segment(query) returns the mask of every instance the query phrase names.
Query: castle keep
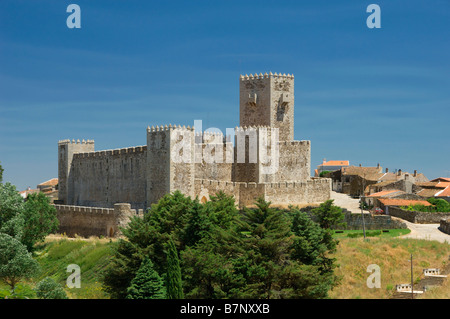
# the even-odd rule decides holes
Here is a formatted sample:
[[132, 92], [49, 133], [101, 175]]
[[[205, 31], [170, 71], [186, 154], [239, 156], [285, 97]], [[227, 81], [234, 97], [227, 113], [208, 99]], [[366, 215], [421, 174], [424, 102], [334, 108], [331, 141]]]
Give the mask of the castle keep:
[[63, 140], [58, 143], [59, 204], [77, 206], [111, 208], [118, 203], [128, 203], [134, 209], [145, 209], [155, 203], [165, 194], [178, 190], [187, 195], [206, 201], [220, 190], [234, 196], [239, 206], [252, 205], [257, 197], [261, 196], [275, 204], [295, 204], [318, 203], [329, 199], [331, 187], [330, 179], [310, 178], [311, 141], [294, 141], [294, 75], [266, 74], [240, 76], [240, 125], [227, 135], [215, 132], [202, 131], [197, 128], [174, 125], [167, 125], [147, 128], [147, 145], [111, 150], [95, 151], [93, 140]]

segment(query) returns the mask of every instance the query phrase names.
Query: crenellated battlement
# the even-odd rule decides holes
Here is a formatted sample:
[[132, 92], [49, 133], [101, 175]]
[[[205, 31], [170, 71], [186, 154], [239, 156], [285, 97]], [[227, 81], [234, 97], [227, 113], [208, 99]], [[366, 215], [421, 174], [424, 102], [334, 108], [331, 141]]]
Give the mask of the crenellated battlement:
[[61, 140], [57, 143], [60, 145], [77, 144], [93, 144], [96, 142], [93, 140], [84, 140], [84, 138], [81, 142], [79, 139], [75, 140], [75, 139], [72, 140], [68, 139], [64, 139], [66, 140]]
[[67, 205], [63, 205], [55, 204], [54, 206], [58, 213], [70, 213], [91, 214], [103, 214], [105, 215], [114, 214], [114, 208], [109, 208], [89, 207], [83, 206]]
[[162, 125], [158, 126], [158, 124], [156, 127], [152, 125], [151, 128], [149, 125], [147, 128], [147, 132], [160, 132], [174, 130], [174, 129], [188, 131], [193, 131], [195, 130], [194, 126], [190, 127], [188, 124], [187, 128], [184, 124], [183, 126], [179, 125], [174, 125], [171, 124], [167, 125]]
[[257, 73], [248, 75], [240, 75], [240, 80], [243, 81], [255, 80], [262, 79], [276, 78], [281, 79], [294, 79], [294, 75], [288, 74], [275, 73], [269, 72], [269, 75], [267, 72], [263, 75], [262, 73], [258, 74]]
[[115, 213], [111, 207], [117, 203], [128, 203], [129, 207], [122, 210], [130, 212], [131, 207], [139, 209], [150, 207], [166, 194], [178, 190], [187, 196], [199, 197], [203, 202], [221, 190], [235, 197], [239, 206], [252, 204], [260, 196], [273, 203], [301, 203], [323, 201], [330, 198], [331, 184], [329, 179], [311, 179], [311, 140], [294, 140], [294, 114], [295, 102], [293, 74], [267, 72], [239, 75], [239, 122], [223, 131], [216, 128], [203, 129], [200, 120], [194, 120], [194, 126], [174, 124], [150, 125], [146, 128], [145, 145], [96, 151], [94, 140], [67, 139], [58, 141], [59, 203], [64, 205], [56, 206], [62, 218], [66, 218], [66, 229], [77, 228], [79, 232], [88, 229], [103, 234], [116, 231]]
[[147, 151], [147, 147], [148, 146], [144, 145], [142, 146], [138, 146], [125, 148], [108, 150], [104, 150], [92, 152], [75, 153], [73, 158], [84, 158], [101, 157], [118, 155], [131, 154], [142, 153]]

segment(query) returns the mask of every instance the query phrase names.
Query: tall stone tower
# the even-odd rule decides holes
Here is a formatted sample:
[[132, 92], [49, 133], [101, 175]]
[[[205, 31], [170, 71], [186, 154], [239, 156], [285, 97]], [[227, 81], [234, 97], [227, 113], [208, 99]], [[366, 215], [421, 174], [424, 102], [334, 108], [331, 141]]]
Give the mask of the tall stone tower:
[[194, 139], [195, 137], [194, 128], [168, 125], [164, 126], [147, 128], [147, 185], [147, 207], [156, 202], [163, 196], [176, 190], [179, 190], [186, 195], [194, 197], [194, 179], [195, 175], [194, 148]]
[[74, 141], [76, 140], [62, 140], [58, 142], [58, 182], [59, 186], [58, 195], [63, 204], [70, 205], [74, 204], [73, 183], [73, 177], [71, 173], [73, 156], [76, 153], [83, 153], [94, 152], [95, 146], [93, 140], [82, 140], [80, 143], [80, 140]]
[[289, 74], [274, 74], [270, 73], [240, 76], [240, 126], [268, 126], [279, 129], [279, 141], [293, 141], [294, 137], [294, 76]]

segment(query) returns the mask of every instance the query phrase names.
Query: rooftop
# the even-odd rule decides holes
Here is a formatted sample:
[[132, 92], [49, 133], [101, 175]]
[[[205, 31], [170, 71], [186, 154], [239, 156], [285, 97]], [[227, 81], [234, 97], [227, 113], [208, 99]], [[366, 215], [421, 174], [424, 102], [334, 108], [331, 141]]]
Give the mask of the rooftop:
[[431, 206], [431, 204], [427, 201], [416, 200], [400, 199], [379, 199], [380, 202], [385, 206], [401, 206], [418, 205]]
[[58, 183], [58, 178], [54, 178], [50, 180], [49, 180], [38, 185], [39, 186], [56, 186]]
[[343, 161], [333, 160], [329, 160], [331, 161], [324, 162], [320, 165], [318, 166], [349, 166], [349, 161]]
[[386, 191], [382, 191], [375, 193], [374, 193], [366, 197], [383, 197], [389, 195], [399, 194], [406, 193], [400, 190], [384, 190]]

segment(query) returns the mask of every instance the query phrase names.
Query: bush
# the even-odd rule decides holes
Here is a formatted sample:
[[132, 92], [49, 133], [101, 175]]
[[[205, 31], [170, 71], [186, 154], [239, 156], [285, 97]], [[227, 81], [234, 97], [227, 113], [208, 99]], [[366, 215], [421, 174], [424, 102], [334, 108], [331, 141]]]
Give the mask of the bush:
[[67, 295], [63, 288], [51, 278], [47, 277], [38, 283], [35, 289], [37, 298], [42, 299], [67, 299]]

